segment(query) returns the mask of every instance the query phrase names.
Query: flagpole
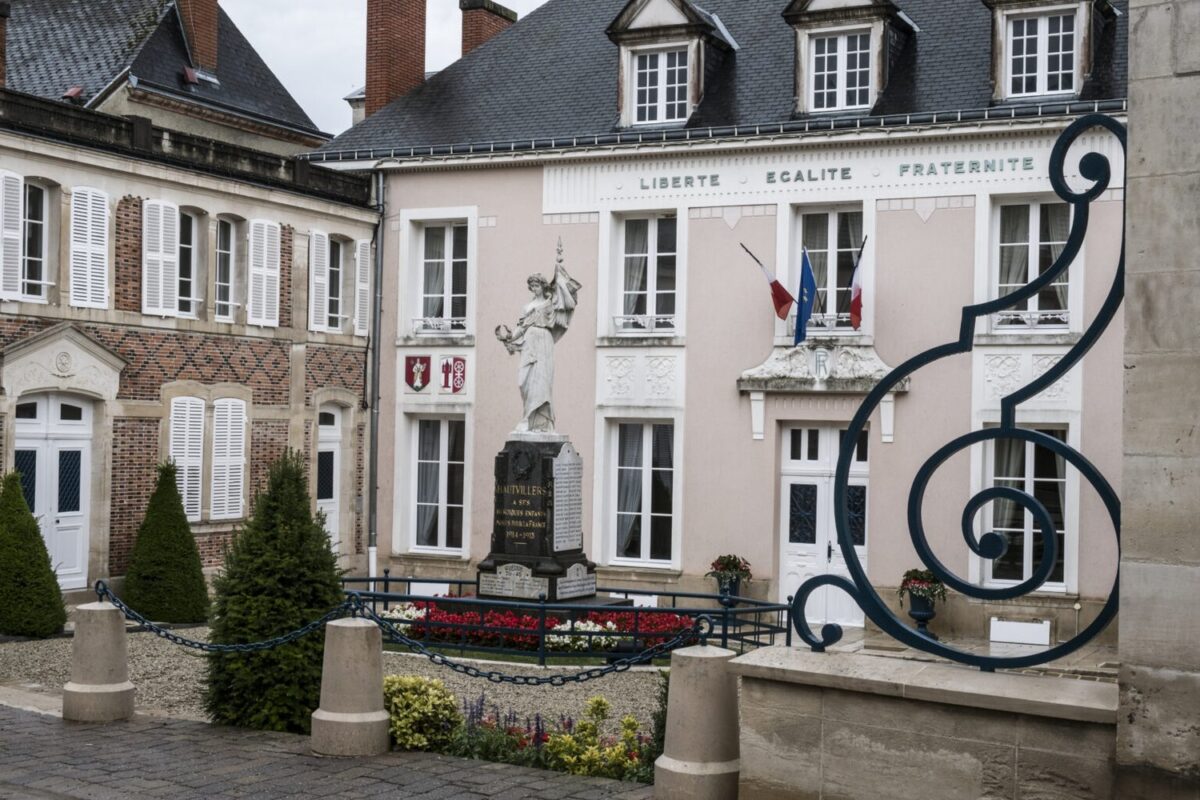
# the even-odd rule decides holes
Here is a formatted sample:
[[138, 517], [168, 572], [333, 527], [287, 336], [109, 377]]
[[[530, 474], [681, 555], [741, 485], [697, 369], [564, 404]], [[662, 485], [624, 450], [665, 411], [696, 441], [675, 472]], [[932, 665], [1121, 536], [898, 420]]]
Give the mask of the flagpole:
[[771, 282], [775, 280], [774, 275], [768, 271], [764, 264], [748, 249], [744, 243], [739, 242], [739, 244], [742, 248], [755, 262], [760, 268], [768, 282]]

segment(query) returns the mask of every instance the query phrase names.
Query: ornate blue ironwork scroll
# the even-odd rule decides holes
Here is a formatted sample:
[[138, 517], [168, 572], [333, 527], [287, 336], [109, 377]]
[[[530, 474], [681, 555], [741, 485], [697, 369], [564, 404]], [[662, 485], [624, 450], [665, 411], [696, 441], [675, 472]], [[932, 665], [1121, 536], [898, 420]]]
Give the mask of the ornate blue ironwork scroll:
[[[1058, 556], [1058, 539], [1050, 513], [1036, 497], [1011, 487], [992, 487], [977, 493], [966, 503], [960, 524], [967, 547], [982, 559], [998, 560], [1008, 548], [1008, 539], [1001, 533], [987, 532], [976, 538], [973, 526], [974, 515], [990, 501], [1009, 500], [1032, 514], [1043, 552], [1030, 578], [1014, 586], [991, 588], [970, 583], [953, 574], [933, 553], [925, 534], [921, 511], [926, 489], [936, 469], [957, 453], [985, 441], [1018, 440], [1051, 450], [1074, 467], [1096, 491], [1108, 512], [1120, 548], [1120, 500], [1100, 471], [1078, 451], [1055, 437], [1016, 425], [1016, 407], [1054, 384], [1084, 357], [1111, 322], [1123, 300], [1125, 255], [1123, 233], [1118, 266], [1106, 299], [1097, 316], [1078, 341], [1051, 369], [1002, 399], [1000, 425], [959, 436], [936, 451], [918, 471], [910, 492], [907, 514], [910, 536], [920, 560], [948, 586], [967, 596], [984, 600], [1006, 600], [1034, 592], [1049, 579]], [[1125, 127], [1107, 115], [1093, 114], [1079, 118], [1063, 132], [1052, 150], [1049, 175], [1054, 192], [1073, 207], [1071, 227], [1065, 247], [1051, 268], [1017, 291], [995, 300], [963, 308], [958, 340], [928, 350], [899, 365], [868, 394], [844, 434], [844, 442], [855, 442], [885, 396], [915, 371], [945, 357], [972, 351], [977, 320], [1023, 303], [1059, 279], [1078, 256], [1088, 229], [1090, 204], [1110, 186], [1111, 166], [1106, 156], [1090, 151], [1079, 162], [1079, 174], [1093, 185], [1079, 194], [1068, 186], [1064, 170], [1068, 151], [1080, 136], [1094, 128], [1108, 129], [1125, 149]], [[1114, 579], [1109, 597], [1095, 620], [1070, 640], [1033, 655], [995, 657], [963, 651], [924, 635], [895, 616], [872, 587], [856, 554], [851, 534], [847, 497], [849, 472], [854, 448], [843, 446], [838, 459], [834, 488], [835, 520], [839, 545], [852, 580], [833, 575], [821, 575], [804, 582], [793, 599], [792, 618], [800, 637], [815, 651], [821, 652], [841, 639], [843, 629], [837, 624], [824, 624], [819, 637], [809, 628], [804, 611], [808, 597], [822, 586], [832, 586], [848, 592], [871, 620], [892, 637], [916, 649], [987, 670], [1026, 667], [1054, 660], [1074, 651], [1096, 636], [1115, 616], [1118, 606], [1118, 575]]]

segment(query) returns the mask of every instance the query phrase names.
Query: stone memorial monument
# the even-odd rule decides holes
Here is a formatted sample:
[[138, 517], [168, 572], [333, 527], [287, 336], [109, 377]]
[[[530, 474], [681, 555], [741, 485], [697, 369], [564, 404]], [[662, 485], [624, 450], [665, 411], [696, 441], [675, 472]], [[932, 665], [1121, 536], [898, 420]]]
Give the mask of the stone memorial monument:
[[520, 354], [518, 380], [523, 402], [523, 416], [495, 461], [495, 511], [491, 553], [479, 566], [477, 593], [481, 597], [505, 599], [536, 599], [543, 594], [551, 602], [593, 597], [597, 588], [594, 567], [583, 552], [582, 461], [566, 435], [556, 433], [552, 397], [555, 344], [568, 329], [577, 301], [578, 284], [565, 270], [560, 239], [554, 277], [550, 279], [535, 273], [526, 282], [533, 296], [523, 310], [515, 331], [501, 324], [495, 334], [510, 354]]

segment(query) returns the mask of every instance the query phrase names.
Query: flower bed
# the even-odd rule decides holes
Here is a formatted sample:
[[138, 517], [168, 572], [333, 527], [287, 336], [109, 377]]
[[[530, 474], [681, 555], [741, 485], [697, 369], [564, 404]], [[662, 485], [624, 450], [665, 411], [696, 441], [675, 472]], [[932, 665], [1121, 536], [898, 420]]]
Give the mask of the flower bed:
[[[533, 615], [504, 611], [453, 611], [442, 607], [435, 601], [418, 601], [397, 606], [383, 613], [384, 618], [405, 625], [407, 636], [426, 642], [533, 651], [538, 649], [539, 618]], [[546, 649], [560, 652], [604, 652], [614, 648], [624, 641], [640, 649], [664, 642], [693, 625], [690, 617], [669, 612], [642, 611], [638, 612], [591, 612], [582, 620], [572, 621], [553, 616], [546, 616]]]

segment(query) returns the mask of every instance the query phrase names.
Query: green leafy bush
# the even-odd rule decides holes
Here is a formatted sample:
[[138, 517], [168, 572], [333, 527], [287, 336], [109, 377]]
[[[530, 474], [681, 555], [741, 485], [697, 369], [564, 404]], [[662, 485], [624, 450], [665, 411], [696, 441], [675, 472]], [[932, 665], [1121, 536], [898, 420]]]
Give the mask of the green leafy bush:
[[206, 621], [208, 612], [209, 600], [200, 558], [177, 485], [175, 464], [167, 462], [158, 466], [158, 478], [134, 545], [123, 592], [123, 600], [132, 608], [151, 620], [174, 623], [194, 623]]
[[25, 501], [18, 472], [10, 472], [4, 476], [0, 493], [0, 634], [44, 638], [61, 631], [66, 621], [66, 613], [57, 579], [37, 523]]
[[463, 722], [456, 699], [445, 687], [442, 681], [422, 677], [392, 675], [384, 679], [385, 707], [390, 717], [390, 732], [398, 747], [404, 750], [420, 750], [443, 751], [450, 745]]
[[[247, 643], [270, 639], [295, 630], [319, 618], [343, 601], [336, 561], [320, 519], [312, 514], [302, 456], [290, 451], [271, 467], [267, 489], [255, 499], [252, 518], [234, 538], [222, 572], [216, 579], [211, 641], [222, 644]], [[312, 712], [319, 704], [324, 634], [323, 630], [286, 645], [255, 653], [210, 654], [208, 665], [206, 707], [215, 722], [267, 730], [309, 733]]]
[[633, 716], [625, 716], [620, 722], [618, 736], [605, 735], [605, 724], [612, 706], [603, 696], [594, 696], [588, 702], [584, 719], [575, 724], [572, 730], [550, 734], [545, 746], [548, 767], [576, 775], [627, 780], [635, 780], [640, 776], [646, 755], [645, 741], [638, 736], [638, 721]]

